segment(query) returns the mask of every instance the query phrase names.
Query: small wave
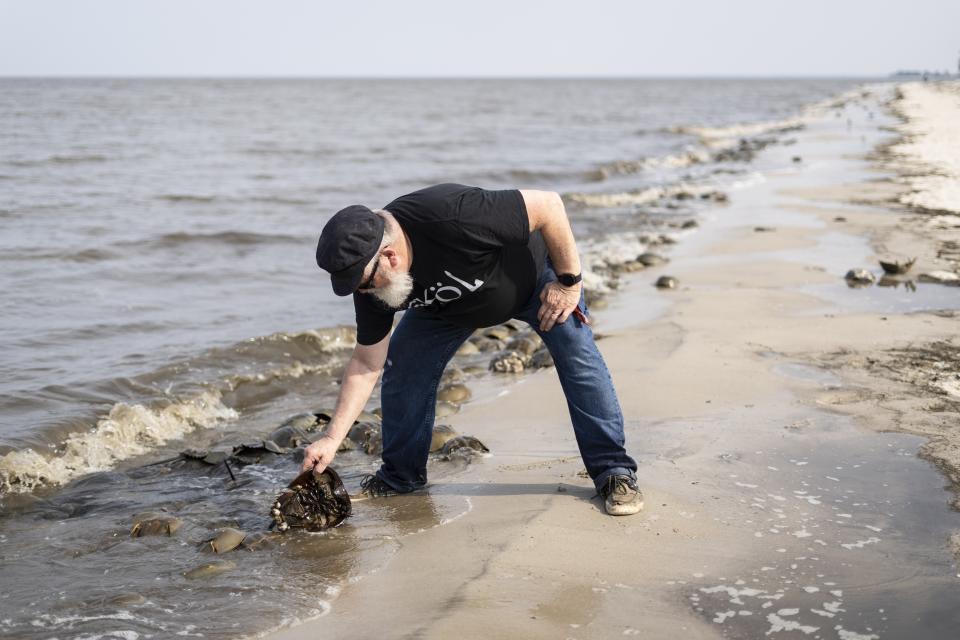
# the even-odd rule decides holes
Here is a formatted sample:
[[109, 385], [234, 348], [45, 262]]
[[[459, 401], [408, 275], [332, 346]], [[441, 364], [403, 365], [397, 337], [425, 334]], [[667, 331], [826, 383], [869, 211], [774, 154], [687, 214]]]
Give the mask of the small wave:
[[[301, 237], [283, 234], [268, 234], [255, 232], [237, 231], [223, 231], [225, 232], [203, 233], [177, 232], [162, 235], [149, 242], [155, 247], [168, 248], [197, 243], [209, 243], [246, 246], [251, 245], [275, 243], [291, 243], [304, 241]], [[131, 243], [123, 243], [127, 245]]]
[[666, 131], [671, 133], [693, 135], [698, 137], [703, 144], [714, 148], [734, 144], [737, 140], [766, 134], [784, 133], [799, 130], [806, 126], [807, 119], [803, 117], [795, 117], [780, 120], [751, 123], [741, 123], [718, 127], [682, 125], [667, 128]]
[[[98, 262], [116, 258], [118, 254], [105, 249], [93, 248], [70, 252], [46, 251], [41, 248], [25, 248], [19, 250], [7, 252], [0, 259], [11, 261], [23, 262], [48, 259], [82, 263]], [[0, 218], [4, 213], [0, 211]]]
[[251, 202], [270, 204], [299, 205], [315, 205], [317, 201], [305, 199], [276, 196], [260, 196], [249, 198], [250, 203]]
[[611, 208], [615, 207], [648, 205], [667, 198], [708, 198], [720, 193], [717, 185], [679, 183], [674, 185], [650, 187], [632, 191], [604, 193], [600, 192], [593, 193], [583, 192], [568, 193], [563, 195], [564, 199], [589, 207]]
[[250, 339], [235, 346], [233, 351], [247, 356], [251, 350], [265, 350], [269, 352], [277, 351], [276, 355], [286, 355], [292, 345], [304, 347], [310, 352], [331, 353], [353, 348], [356, 343], [356, 328], [349, 326], [341, 326], [324, 329], [310, 330], [294, 333], [280, 332], [265, 336]]
[[9, 452], [0, 458], [0, 490], [18, 493], [28, 492], [39, 486], [50, 485], [61, 485], [79, 476], [112, 468], [119, 462], [145, 452], [168, 441], [182, 437], [197, 428], [211, 428], [223, 421], [236, 418], [238, 413], [222, 404], [219, 392], [205, 392], [189, 400], [171, 403], [161, 408], [149, 408], [140, 404], [116, 403], [91, 431], [72, 433], [54, 456], [47, 457], [32, 448]]
[[635, 160], [614, 161], [600, 166], [597, 170], [604, 178], [614, 175], [627, 175], [657, 168], [681, 168], [710, 161], [712, 156], [708, 151], [701, 149], [690, 149], [681, 153], [655, 157], [651, 157]]
[[42, 159], [24, 160], [9, 160], [6, 164], [19, 167], [33, 167], [51, 164], [60, 165], [107, 162], [110, 159], [106, 156], [98, 154], [61, 155], [59, 154]]
[[218, 199], [216, 196], [189, 194], [162, 194], [154, 197], [157, 199], [172, 202], [208, 203], [214, 202]]
[[[512, 169], [506, 172], [508, 179], [512, 182], [533, 184], [565, 182], [571, 180], [586, 182], [596, 182], [604, 180], [606, 177], [601, 170], [578, 170], [556, 171], [542, 170]], [[501, 175], [491, 175], [495, 179], [500, 179]]]
[[230, 390], [234, 391], [241, 386], [247, 384], [261, 385], [291, 379], [297, 379], [307, 375], [329, 374], [340, 365], [332, 361], [328, 361], [318, 365], [308, 365], [296, 359], [291, 365], [253, 374], [236, 374], [227, 377], [226, 382]]

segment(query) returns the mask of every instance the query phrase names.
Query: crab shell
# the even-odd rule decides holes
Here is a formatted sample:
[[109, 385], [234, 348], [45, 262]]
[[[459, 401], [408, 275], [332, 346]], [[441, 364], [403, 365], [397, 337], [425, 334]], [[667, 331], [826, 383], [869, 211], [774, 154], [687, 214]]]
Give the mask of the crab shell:
[[282, 493], [274, 501], [271, 510], [271, 516], [278, 530], [286, 531], [292, 528], [300, 528], [310, 531], [320, 531], [334, 527], [343, 522], [351, 514], [351, 503], [350, 498], [338, 474], [329, 467], [321, 474], [315, 474], [311, 469], [298, 475]]

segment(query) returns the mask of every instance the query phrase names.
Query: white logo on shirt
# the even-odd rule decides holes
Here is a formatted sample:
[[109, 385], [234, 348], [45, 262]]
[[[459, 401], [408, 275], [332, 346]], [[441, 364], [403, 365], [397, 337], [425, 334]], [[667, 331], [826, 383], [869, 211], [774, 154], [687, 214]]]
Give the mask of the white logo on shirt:
[[448, 271], [444, 270], [444, 275], [451, 279], [453, 283], [444, 284], [443, 282], [437, 282], [435, 286], [424, 289], [422, 297], [414, 298], [409, 304], [409, 308], [424, 307], [429, 306], [435, 303], [445, 304], [461, 298], [466, 293], [472, 293], [483, 285], [484, 281], [475, 278], [472, 284], [454, 275]]

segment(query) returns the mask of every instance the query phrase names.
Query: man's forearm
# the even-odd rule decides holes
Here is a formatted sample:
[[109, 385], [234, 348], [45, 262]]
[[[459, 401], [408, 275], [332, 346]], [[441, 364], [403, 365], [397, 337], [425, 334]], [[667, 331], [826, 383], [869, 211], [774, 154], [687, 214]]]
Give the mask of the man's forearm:
[[339, 444], [345, 437], [368, 401], [380, 374], [380, 370], [369, 369], [356, 359], [351, 357], [344, 374], [334, 414], [326, 430], [326, 435], [335, 440]]

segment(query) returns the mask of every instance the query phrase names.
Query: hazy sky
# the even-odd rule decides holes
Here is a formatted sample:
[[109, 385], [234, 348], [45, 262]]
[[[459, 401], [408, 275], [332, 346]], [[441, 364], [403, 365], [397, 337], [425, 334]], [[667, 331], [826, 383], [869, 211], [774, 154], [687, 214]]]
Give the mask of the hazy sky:
[[0, 0], [0, 75], [243, 76], [497, 76], [846, 75], [883, 75], [900, 68], [955, 69], [960, 46], [960, 0], [513, 0], [456, 1], [447, 0]]

